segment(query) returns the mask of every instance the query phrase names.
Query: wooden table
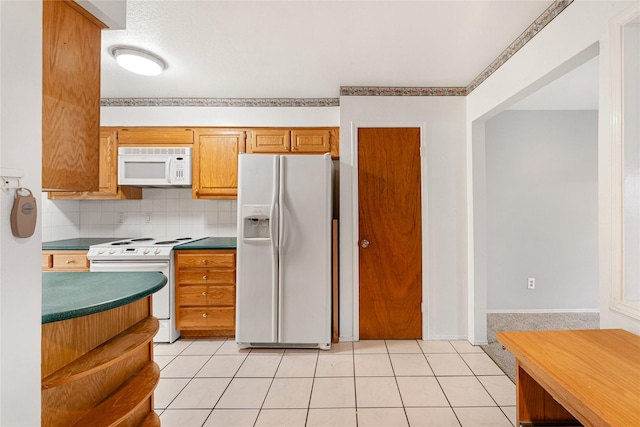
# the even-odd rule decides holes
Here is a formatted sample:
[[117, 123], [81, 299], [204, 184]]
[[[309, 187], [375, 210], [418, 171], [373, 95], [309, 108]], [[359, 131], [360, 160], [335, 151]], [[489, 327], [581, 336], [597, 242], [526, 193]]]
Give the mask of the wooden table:
[[517, 425], [548, 425], [555, 422], [561, 425], [571, 425], [578, 422], [586, 426], [619, 426], [623, 427], [640, 426], [640, 337], [626, 331], [617, 330], [577, 330], [555, 331], [499, 332], [497, 338], [516, 358]]

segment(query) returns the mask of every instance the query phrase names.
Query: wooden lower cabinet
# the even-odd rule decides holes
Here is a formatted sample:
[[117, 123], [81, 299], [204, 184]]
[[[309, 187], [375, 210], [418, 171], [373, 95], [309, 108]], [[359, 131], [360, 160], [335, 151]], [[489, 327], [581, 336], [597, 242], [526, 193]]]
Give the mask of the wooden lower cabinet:
[[235, 337], [235, 292], [236, 270], [236, 251], [227, 249], [214, 249], [210, 250], [175, 250], [176, 280], [176, 326], [183, 337]]
[[75, 272], [89, 272], [89, 261], [87, 258], [87, 250], [42, 250], [42, 271]]

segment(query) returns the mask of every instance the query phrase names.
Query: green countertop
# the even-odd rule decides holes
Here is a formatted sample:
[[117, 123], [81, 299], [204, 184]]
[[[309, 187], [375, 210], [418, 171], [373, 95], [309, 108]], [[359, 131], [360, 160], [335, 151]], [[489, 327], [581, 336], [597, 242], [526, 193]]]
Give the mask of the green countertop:
[[180, 245], [174, 247], [174, 249], [181, 250], [212, 249], [236, 249], [237, 245], [235, 237], [209, 237], [203, 239]]
[[160, 272], [42, 272], [42, 324], [79, 317], [108, 310], [131, 303], [154, 293], [164, 287], [168, 279]]
[[88, 250], [90, 246], [125, 239], [123, 238], [109, 237], [111, 238], [76, 238], [61, 240], [46, 242], [42, 242], [42, 250]]

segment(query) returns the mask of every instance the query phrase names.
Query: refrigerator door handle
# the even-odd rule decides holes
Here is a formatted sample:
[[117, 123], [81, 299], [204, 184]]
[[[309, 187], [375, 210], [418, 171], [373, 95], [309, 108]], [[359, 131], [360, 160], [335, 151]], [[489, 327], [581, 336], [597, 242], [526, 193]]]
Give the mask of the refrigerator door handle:
[[278, 202], [279, 198], [279, 156], [274, 156], [273, 161], [273, 189], [270, 213], [270, 232], [271, 250], [272, 272], [272, 305], [275, 315], [272, 319], [272, 338], [274, 342], [278, 342], [278, 318], [277, 314], [279, 310], [279, 231], [279, 220], [280, 214]]
[[[279, 218], [278, 219], [278, 233], [279, 241], [278, 245], [279, 257], [279, 266], [283, 265], [284, 256], [283, 251], [285, 226], [284, 228], [285, 217], [284, 194], [284, 185], [286, 157], [280, 156], [279, 172], [278, 193]], [[281, 342], [282, 337], [283, 317], [282, 307], [284, 307], [283, 296], [285, 290], [280, 288], [278, 304], [278, 342]], [[279, 271], [279, 286], [283, 287], [282, 279], [283, 275], [282, 271]]]

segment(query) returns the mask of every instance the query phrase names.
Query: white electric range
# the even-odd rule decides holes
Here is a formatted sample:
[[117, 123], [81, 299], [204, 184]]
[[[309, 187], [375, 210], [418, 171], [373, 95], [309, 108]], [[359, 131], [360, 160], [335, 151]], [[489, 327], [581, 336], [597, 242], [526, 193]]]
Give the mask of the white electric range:
[[154, 338], [154, 342], [173, 342], [181, 335], [175, 324], [175, 273], [173, 255], [173, 248], [177, 245], [194, 241], [202, 238], [181, 237], [175, 238], [160, 238], [140, 237], [122, 240], [90, 246], [87, 257], [90, 261], [90, 272], [138, 272], [161, 271], [167, 278], [167, 285], [153, 295], [153, 315], [160, 321], [160, 329]]

